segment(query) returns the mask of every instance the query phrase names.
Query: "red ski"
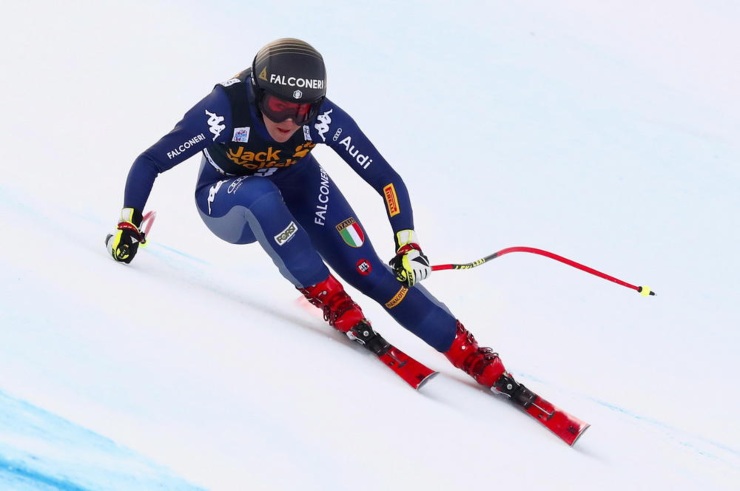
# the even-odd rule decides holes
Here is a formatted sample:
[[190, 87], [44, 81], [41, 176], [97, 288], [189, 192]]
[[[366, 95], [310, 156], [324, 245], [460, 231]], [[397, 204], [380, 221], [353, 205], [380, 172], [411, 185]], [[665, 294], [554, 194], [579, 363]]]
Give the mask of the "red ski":
[[375, 354], [381, 361], [415, 389], [419, 389], [423, 384], [435, 376], [437, 373], [411, 357], [389, 343], [379, 334], [373, 330], [369, 323], [361, 322], [351, 330], [347, 332], [347, 336], [352, 340], [360, 344], [367, 349]]
[[[356, 342], [375, 355], [386, 365], [414, 389], [418, 389], [438, 373], [416, 360], [389, 343], [371, 327], [370, 323], [365, 321], [360, 323], [351, 330], [345, 333], [349, 339]], [[298, 305], [308, 312], [320, 315], [303, 295], [297, 299]]]
[[376, 355], [381, 361], [415, 389], [418, 389], [437, 374], [437, 373], [390, 344], [388, 349], [385, 353]]
[[539, 396], [536, 396], [535, 400], [527, 407], [523, 410], [538, 421], [569, 445], [573, 446], [583, 433], [589, 428], [589, 424], [561, 410]]
[[566, 443], [572, 447], [583, 433], [589, 428], [589, 424], [558, 408], [513, 379], [509, 374], [504, 374], [492, 389], [496, 393], [500, 393], [509, 397], [512, 403], [520, 407], [529, 415], [535, 419]]

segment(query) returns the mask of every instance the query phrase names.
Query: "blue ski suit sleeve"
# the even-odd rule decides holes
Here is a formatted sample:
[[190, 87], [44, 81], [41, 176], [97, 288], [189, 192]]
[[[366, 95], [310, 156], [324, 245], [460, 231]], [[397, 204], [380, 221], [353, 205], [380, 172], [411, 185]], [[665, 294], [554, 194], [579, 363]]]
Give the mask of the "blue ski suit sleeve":
[[159, 174], [185, 161], [210, 145], [228, 140], [232, 132], [231, 111], [228, 98], [222, 86], [217, 85], [212, 92], [192, 107], [169, 133], [137, 157], [131, 167], [127, 178], [124, 195], [124, 207], [130, 207], [142, 211], [149, 197], [155, 180]]
[[318, 116], [311, 128], [314, 141], [328, 145], [352, 167], [356, 173], [376, 190], [383, 198], [387, 215], [394, 233], [401, 230], [414, 228], [413, 212], [408, 191], [403, 180], [379, 152], [353, 119], [337, 105], [327, 99], [322, 106]]
[[[230, 101], [223, 86], [217, 84], [212, 92], [192, 107], [170, 132], [136, 158], [129, 172], [124, 193], [124, 206], [143, 211], [157, 177], [161, 173], [172, 168], [212, 145], [230, 141], [233, 131], [233, 126]], [[336, 104], [326, 98], [316, 120], [303, 128], [310, 131], [312, 141], [330, 146], [336, 152], [354, 169], [356, 173], [376, 190], [383, 198], [387, 215], [394, 233], [401, 230], [414, 228], [413, 213], [408, 192], [403, 180], [378, 151], [352, 118]]]

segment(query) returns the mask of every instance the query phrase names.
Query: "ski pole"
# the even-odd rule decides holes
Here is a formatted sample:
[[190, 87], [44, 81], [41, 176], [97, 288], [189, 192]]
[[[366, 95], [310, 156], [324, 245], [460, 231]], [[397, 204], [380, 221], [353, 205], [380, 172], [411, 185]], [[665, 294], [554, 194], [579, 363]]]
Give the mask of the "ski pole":
[[144, 240], [141, 245], [146, 247], [147, 242], [147, 238], [154, 222], [157, 216], [156, 211], [150, 211], [144, 214], [140, 225], [140, 229], [143, 233], [144, 237]]
[[574, 261], [551, 252], [531, 247], [519, 246], [506, 248], [472, 262], [463, 264], [441, 264], [432, 266], [432, 271], [455, 269], [455, 270], [470, 269], [484, 264], [489, 261], [506, 254], [516, 252], [525, 252], [539, 255], [553, 259], [573, 267], [634, 290], [644, 296], [655, 295], [657, 294], [647, 286], [637, 286]]

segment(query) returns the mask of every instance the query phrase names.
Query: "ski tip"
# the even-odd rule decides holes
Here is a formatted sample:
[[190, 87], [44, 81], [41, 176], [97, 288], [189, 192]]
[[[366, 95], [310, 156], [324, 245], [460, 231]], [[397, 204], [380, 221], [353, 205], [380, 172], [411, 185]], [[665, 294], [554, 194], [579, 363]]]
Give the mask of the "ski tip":
[[433, 372], [421, 379], [418, 383], [414, 388], [417, 390], [421, 389], [426, 383], [438, 375], [438, 372], [435, 371]]
[[590, 426], [591, 425], [586, 423], [581, 430], [569, 444], [570, 447], [573, 447], [575, 444], [581, 437], [590, 427]]

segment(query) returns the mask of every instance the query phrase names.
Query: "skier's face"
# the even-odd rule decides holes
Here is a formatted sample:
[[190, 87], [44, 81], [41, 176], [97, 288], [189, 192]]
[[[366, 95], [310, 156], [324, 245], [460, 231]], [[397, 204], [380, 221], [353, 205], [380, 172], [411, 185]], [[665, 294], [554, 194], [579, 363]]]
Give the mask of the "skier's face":
[[293, 135], [300, 127], [294, 123], [292, 119], [288, 119], [278, 123], [274, 122], [263, 114], [263, 121], [269, 134], [272, 139], [279, 143], [283, 143], [290, 139]]

